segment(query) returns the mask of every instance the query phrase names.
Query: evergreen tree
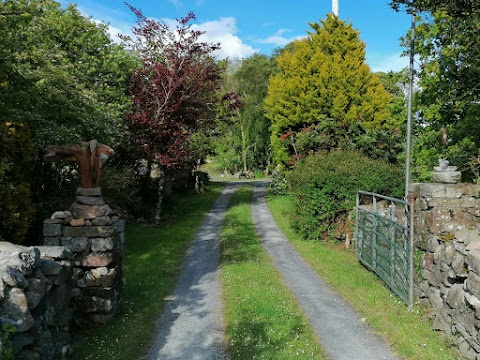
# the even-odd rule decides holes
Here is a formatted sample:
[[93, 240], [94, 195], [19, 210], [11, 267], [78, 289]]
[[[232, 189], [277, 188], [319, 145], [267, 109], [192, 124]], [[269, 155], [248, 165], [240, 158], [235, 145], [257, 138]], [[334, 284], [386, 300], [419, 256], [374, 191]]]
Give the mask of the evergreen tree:
[[[277, 59], [279, 72], [271, 78], [265, 103], [266, 116], [272, 121], [272, 132], [271, 139], [274, 158], [276, 162], [288, 162], [292, 156], [297, 157], [322, 149], [343, 148], [355, 149], [366, 148], [377, 153], [378, 131], [388, 128], [389, 113], [388, 109], [392, 98], [384, 88], [365, 62], [365, 45], [359, 38], [359, 32], [344, 21], [340, 21], [335, 15], [329, 15], [320, 23], [309, 24], [314, 31], [309, 32], [308, 38], [295, 42], [291, 48], [281, 52]], [[376, 157], [383, 157], [378, 154], [370, 154]]]

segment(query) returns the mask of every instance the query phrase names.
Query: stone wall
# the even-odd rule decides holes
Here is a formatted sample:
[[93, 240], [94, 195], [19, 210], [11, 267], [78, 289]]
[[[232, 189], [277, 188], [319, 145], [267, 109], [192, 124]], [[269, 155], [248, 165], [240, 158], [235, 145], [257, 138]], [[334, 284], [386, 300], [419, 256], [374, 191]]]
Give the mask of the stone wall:
[[124, 282], [124, 271], [123, 266], [125, 221], [119, 218], [103, 200], [101, 195], [100, 188], [88, 189], [78, 188], [76, 199], [69, 211], [59, 211], [54, 213], [51, 218], [44, 221], [44, 245], [61, 245], [66, 247], [73, 253], [73, 308], [75, 312], [75, 321], [81, 327], [107, 323], [121, 308], [121, 294]]
[[[0, 322], [9, 324], [17, 329], [11, 339], [16, 359], [22, 360], [49, 359], [58, 359], [68, 352], [70, 341], [70, 321], [72, 317], [72, 311], [69, 307], [71, 298], [72, 282], [73, 256], [67, 248], [61, 247], [24, 247], [5, 242], [0, 242]], [[0, 348], [0, 358], [2, 358], [2, 348]]]
[[[60, 359], [70, 350], [70, 331], [73, 320], [80, 328], [88, 329], [93, 326], [105, 324], [118, 313], [122, 305], [122, 291], [124, 284], [124, 239], [125, 221], [117, 216], [102, 198], [100, 188], [86, 189], [78, 188], [75, 201], [68, 211], [58, 211], [44, 221], [43, 232], [45, 246], [31, 247], [18, 246], [7, 242], [0, 242], [0, 325], [7, 323], [16, 328], [12, 340], [15, 359], [41, 360]], [[0, 343], [0, 359], [4, 350]]]
[[468, 184], [442, 184], [412, 184], [410, 191], [417, 196], [415, 203], [415, 233], [416, 259], [421, 261], [417, 269], [418, 293], [420, 301], [430, 309], [434, 328], [455, 338], [461, 354], [468, 359], [480, 359], [480, 233], [480, 185]]

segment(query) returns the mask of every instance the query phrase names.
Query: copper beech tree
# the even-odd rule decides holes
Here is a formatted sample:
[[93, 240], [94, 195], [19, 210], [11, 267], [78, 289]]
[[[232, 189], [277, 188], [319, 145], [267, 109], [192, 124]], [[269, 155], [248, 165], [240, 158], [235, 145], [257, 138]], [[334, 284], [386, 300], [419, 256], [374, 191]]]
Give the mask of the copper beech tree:
[[127, 4], [137, 18], [137, 23], [132, 29], [135, 39], [126, 38], [124, 39], [139, 56], [140, 65], [132, 74], [130, 88], [132, 99], [132, 110], [126, 117], [127, 122], [133, 141], [146, 159], [160, 165], [160, 176], [158, 188], [158, 200], [155, 216], [156, 223], [160, 222], [163, 198], [164, 173], [166, 169], [181, 166], [191, 159], [188, 143], [189, 137], [199, 129], [204, 123], [205, 114], [209, 111], [214, 95], [220, 84], [220, 69], [213, 57], [213, 52], [219, 49], [219, 45], [199, 41], [203, 32], [193, 28], [190, 22], [196, 18], [191, 11], [186, 17], [178, 19], [174, 29], [162, 22], [146, 18], [141, 11]]

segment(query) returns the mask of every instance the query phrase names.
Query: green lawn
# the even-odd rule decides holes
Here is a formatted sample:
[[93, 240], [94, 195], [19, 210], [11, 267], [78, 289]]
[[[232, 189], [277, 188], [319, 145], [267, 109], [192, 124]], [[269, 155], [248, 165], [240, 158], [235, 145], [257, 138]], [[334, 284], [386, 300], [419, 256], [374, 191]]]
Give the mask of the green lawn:
[[251, 218], [251, 207], [252, 189], [249, 185], [239, 188], [233, 196], [222, 233], [222, 256], [221, 275], [225, 308], [225, 320], [228, 351], [232, 359], [325, 359], [315, 336], [298, 307], [294, 298], [283, 284], [279, 275], [275, 270], [261, 244]]
[[346, 250], [342, 244], [311, 242], [302, 240], [292, 227], [291, 216], [294, 212], [292, 198], [288, 196], [270, 196], [268, 201], [270, 209], [277, 223], [295, 247], [322, 278], [336, 291], [340, 294], [364, 317], [366, 322], [379, 334], [383, 335], [390, 343], [400, 358], [425, 360], [454, 359], [460, 358], [456, 349], [449, 347], [447, 341], [440, 333], [434, 332], [431, 328], [431, 323], [418, 305], [409, 310], [396, 296], [394, 296], [374, 274], [366, 270], [356, 259], [354, 250]]
[[138, 359], [147, 353], [154, 336], [155, 322], [164, 306], [164, 298], [168, 295], [174, 284], [186, 250], [191, 242], [206, 212], [210, 210], [214, 202], [221, 192], [221, 188], [217, 186], [210, 191], [199, 195], [190, 194], [173, 199], [169, 203], [169, 217], [161, 227], [154, 227], [147, 225], [127, 224], [126, 235], [126, 246], [127, 254], [125, 259], [126, 277], [126, 285], [123, 296], [124, 304], [122, 314], [111, 323], [99, 329], [92, 331], [75, 351], [71, 358], [78, 360], [98, 359], [107, 360], [131, 360]]

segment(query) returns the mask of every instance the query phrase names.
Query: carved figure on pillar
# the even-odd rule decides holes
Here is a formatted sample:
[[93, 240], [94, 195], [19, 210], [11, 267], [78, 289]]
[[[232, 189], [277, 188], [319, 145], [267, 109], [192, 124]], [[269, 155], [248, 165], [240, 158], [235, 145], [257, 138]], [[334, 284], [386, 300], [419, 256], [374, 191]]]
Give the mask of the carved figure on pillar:
[[79, 164], [80, 168], [80, 178], [81, 182], [80, 186], [83, 188], [96, 188], [99, 184], [101, 169], [106, 162], [114, 153], [113, 149], [106, 145], [99, 143], [95, 140], [92, 140], [88, 142], [83, 142], [79, 145], [63, 146], [52, 145], [45, 148], [46, 154], [43, 158], [47, 161], [60, 161], [58, 160], [72, 161]]

